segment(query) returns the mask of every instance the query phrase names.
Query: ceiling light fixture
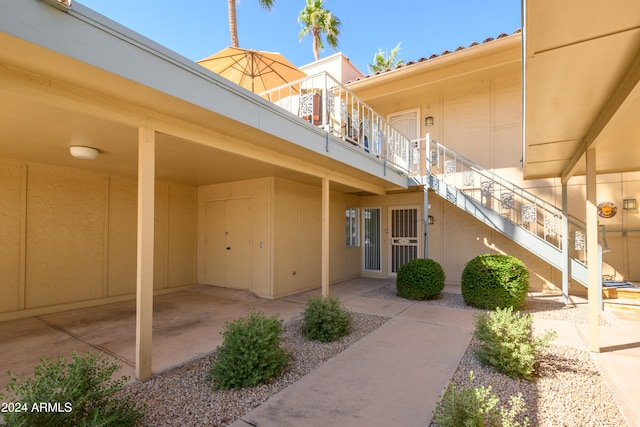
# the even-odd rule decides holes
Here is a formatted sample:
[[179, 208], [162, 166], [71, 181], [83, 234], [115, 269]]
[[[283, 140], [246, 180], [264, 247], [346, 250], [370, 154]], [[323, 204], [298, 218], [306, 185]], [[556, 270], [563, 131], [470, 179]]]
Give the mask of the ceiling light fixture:
[[95, 148], [84, 146], [70, 146], [70, 154], [75, 158], [86, 160], [92, 160], [98, 158], [99, 150]]

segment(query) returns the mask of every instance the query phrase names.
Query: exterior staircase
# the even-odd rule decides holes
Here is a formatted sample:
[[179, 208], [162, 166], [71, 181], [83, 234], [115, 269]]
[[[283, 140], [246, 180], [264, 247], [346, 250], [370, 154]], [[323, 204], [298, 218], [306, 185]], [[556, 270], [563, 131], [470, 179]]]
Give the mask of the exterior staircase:
[[[586, 259], [585, 224], [557, 207], [489, 170], [427, 137], [426, 140], [413, 141], [415, 151], [429, 153], [422, 166], [414, 163], [414, 171], [423, 170], [414, 179], [439, 196], [505, 236], [561, 271], [568, 271], [568, 275], [578, 283], [586, 287], [588, 283]], [[604, 287], [599, 294], [607, 301], [600, 301], [600, 306], [608, 309], [640, 312], [640, 288], [627, 288], [621, 289]], [[599, 261], [600, 277], [602, 277], [602, 251], [608, 251], [604, 226], [601, 226], [601, 240]], [[565, 287], [562, 291], [566, 298], [569, 290]]]
[[[587, 286], [587, 267], [584, 261], [586, 258], [584, 224], [563, 214], [562, 210], [524, 189], [486, 169], [476, 163], [436, 142], [427, 140], [425, 150], [429, 154], [426, 164], [427, 173], [422, 176], [427, 187], [445, 200], [461, 209], [518, 244], [557, 269], [563, 270], [566, 261], [571, 277], [580, 284]], [[570, 239], [564, 239], [562, 234], [565, 229]]]
[[[364, 155], [372, 157], [384, 165], [385, 174], [388, 167], [410, 177], [418, 184], [424, 186], [428, 198], [428, 189], [510, 239], [562, 272], [579, 284], [587, 287], [586, 244], [585, 224], [553, 205], [440, 144], [428, 138], [410, 141], [381, 116], [328, 73], [322, 71], [259, 94], [269, 101], [327, 131], [327, 138], [331, 135], [343, 140], [346, 145], [359, 149]], [[568, 296], [568, 279], [563, 281], [563, 293], [566, 303]], [[612, 303], [615, 293], [599, 292]], [[606, 235], [602, 229], [602, 242], [606, 250]], [[602, 259], [600, 254], [599, 269], [602, 278]]]
[[621, 287], [608, 286], [603, 288], [604, 306], [605, 310], [640, 313], [640, 287]]

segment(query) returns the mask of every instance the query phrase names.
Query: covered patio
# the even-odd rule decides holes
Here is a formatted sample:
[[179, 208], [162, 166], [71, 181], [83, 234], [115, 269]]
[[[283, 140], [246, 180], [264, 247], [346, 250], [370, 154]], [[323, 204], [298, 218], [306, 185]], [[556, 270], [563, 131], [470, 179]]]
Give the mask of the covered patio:
[[[525, 95], [523, 165], [525, 179], [561, 178], [563, 215], [567, 213], [567, 186], [577, 181], [586, 183], [583, 212], [586, 219], [586, 247], [588, 271], [589, 327], [589, 349], [594, 352], [602, 351], [601, 335], [598, 320], [601, 316], [602, 250], [599, 246], [599, 226], [598, 205], [603, 201], [598, 198], [597, 185], [606, 182], [606, 174], [626, 174], [624, 196], [636, 200], [640, 189], [637, 184], [640, 167], [640, 43], [640, 2], [625, 0], [613, 7], [605, 3], [574, 0], [560, 3], [548, 1], [523, 1], [524, 31], [524, 69]], [[637, 232], [635, 217], [622, 228], [623, 238], [630, 232]], [[567, 294], [569, 267], [568, 262], [563, 269], [563, 290]]]
[[[96, 307], [85, 308], [9, 321], [0, 323], [0, 344], [3, 350], [2, 359], [3, 371], [0, 375], [0, 389], [4, 390], [9, 378], [6, 371], [31, 375], [34, 367], [44, 357], [55, 359], [59, 356], [65, 356], [68, 360], [73, 353], [99, 352], [122, 367], [118, 374], [135, 378], [136, 344], [136, 301], [125, 301]], [[155, 297], [154, 302], [152, 359], [155, 374], [174, 368], [213, 351], [222, 341], [221, 333], [225, 323], [247, 315], [248, 309], [258, 309], [269, 316], [276, 314], [286, 322], [301, 316], [307, 297], [290, 297], [278, 300], [267, 300], [259, 298], [246, 291], [199, 285], [185, 290]]]
[[[98, 352], [123, 367], [117, 374], [135, 378], [136, 344], [136, 302], [131, 300], [93, 307], [77, 309], [3, 322], [0, 322], [0, 345], [3, 350], [1, 360], [3, 370], [0, 374], [0, 390], [4, 391], [9, 378], [6, 371], [31, 375], [42, 357], [56, 359], [59, 355], [68, 358], [74, 353]], [[262, 312], [269, 316], [276, 315], [286, 323], [301, 317], [309, 298], [320, 295], [322, 290], [318, 289], [274, 300], [260, 298], [247, 291], [203, 285], [196, 285], [184, 290], [156, 296], [153, 303], [153, 345], [152, 354], [154, 375], [179, 366], [212, 352], [222, 343], [222, 334], [225, 323], [246, 316], [249, 310], [254, 309]], [[353, 310], [391, 316], [392, 312], [384, 301], [376, 301], [361, 295], [394, 283], [392, 279], [359, 278], [332, 285], [331, 292]]]
[[[0, 194], [2, 253], [0, 268], [3, 277], [0, 322], [24, 318], [26, 330], [48, 318], [36, 321], [32, 317], [114, 303], [135, 300], [135, 350], [120, 356], [135, 365], [135, 377], [145, 379], [166, 366], [161, 350], [152, 365], [153, 295], [171, 294], [207, 282], [206, 238], [207, 200], [249, 200], [244, 229], [250, 230], [252, 240], [244, 245], [251, 260], [243, 269], [249, 275], [242, 288], [269, 299], [295, 292], [298, 285], [320, 287], [328, 294], [330, 282], [355, 273], [330, 270], [330, 212], [353, 193], [380, 194], [406, 188], [408, 179], [401, 171], [387, 169], [381, 161], [192, 62], [78, 4], [65, 12], [35, 0], [9, 3], [0, 17], [0, 96], [0, 123], [4, 136], [0, 144], [0, 177], [4, 184]], [[305, 214], [314, 220], [312, 247], [315, 263], [306, 276], [277, 269], [278, 257], [289, 257], [275, 238], [280, 199], [276, 197], [281, 186], [312, 199]], [[93, 148], [99, 156], [93, 160], [77, 159], [70, 154], [71, 145]], [[279, 274], [296, 280], [290, 288], [278, 290]], [[344, 228], [337, 227], [333, 233], [344, 234]]]

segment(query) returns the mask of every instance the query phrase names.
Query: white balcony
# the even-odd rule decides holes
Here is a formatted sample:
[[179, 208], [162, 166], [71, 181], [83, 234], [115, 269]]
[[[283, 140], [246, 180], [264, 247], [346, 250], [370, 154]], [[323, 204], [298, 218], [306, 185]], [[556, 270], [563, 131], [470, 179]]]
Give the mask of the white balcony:
[[346, 143], [361, 150], [365, 154], [374, 157], [408, 175], [418, 172], [419, 153], [414, 143], [394, 128], [382, 117], [347, 89], [338, 81], [326, 72], [323, 72], [297, 80], [262, 93], [260, 95], [284, 109], [324, 129], [332, 135], [342, 139]]

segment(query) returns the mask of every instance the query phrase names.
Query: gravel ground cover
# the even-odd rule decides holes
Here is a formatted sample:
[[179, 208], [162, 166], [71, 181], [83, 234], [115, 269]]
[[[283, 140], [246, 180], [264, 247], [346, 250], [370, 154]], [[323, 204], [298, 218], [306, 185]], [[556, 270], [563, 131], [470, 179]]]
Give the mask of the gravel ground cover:
[[[522, 394], [527, 406], [527, 412], [521, 415], [528, 416], [531, 426], [545, 426], [588, 427], [611, 426], [622, 427], [627, 425], [618, 408], [612, 395], [600, 375], [588, 351], [570, 346], [552, 344], [539, 360], [536, 377], [531, 381], [515, 380], [482, 365], [475, 359], [474, 352], [478, 344], [474, 338], [461, 361], [451, 381], [459, 387], [467, 386], [469, 371], [474, 371], [474, 387], [491, 386], [492, 390], [500, 399], [501, 404], [508, 402], [509, 396]], [[557, 301], [548, 300], [538, 301], [530, 300], [525, 303], [524, 310], [538, 318], [584, 324], [588, 323], [588, 305], [565, 305]], [[418, 303], [446, 306], [481, 311], [465, 305], [461, 294], [443, 292], [440, 299], [429, 301], [423, 301]], [[393, 285], [388, 285], [365, 294], [370, 297], [390, 299], [398, 298]], [[604, 319], [600, 319], [601, 326], [612, 326]]]
[[136, 401], [146, 405], [144, 425], [157, 427], [164, 426], [227, 426], [265, 401], [336, 355], [360, 339], [384, 324], [389, 319], [381, 316], [354, 313], [351, 334], [333, 343], [323, 343], [306, 339], [301, 332], [302, 318], [284, 325], [285, 331], [283, 345], [292, 357], [287, 371], [280, 377], [269, 383], [239, 390], [212, 390], [212, 382], [209, 376], [211, 362], [216, 358], [215, 352], [155, 377], [145, 382], [132, 382], [121, 391]]
[[[620, 413], [609, 390], [604, 383], [588, 352], [581, 349], [568, 346], [552, 345], [540, 359], [536, 377], [531, 381], [515, 380], [482, 365], [477, 361], [473, 353], [478, 343], [473, 339], [469, 348], [461, 360], [452, 380], [458, 387], [467, 386], [469, 371], [474, 371], [474, 387], [490, 386], [492, 391], [500, 398], [500, 404], [508, 402], [509, 397], [521, 393], [527, 406], [527, 411], [520, 417], [528, 416], [531, 426], [548, 426], [587, 427], [612, 426], [621, 427], [628, 425]], [[432, 422], [433, 427], [438, 425]]]
[[[386, 322], [385, 317], [355, 313], [352, 334], [334, 343], [320, 343], [307, 340], [300, 332], [302, 319], [286, 324], [284, 345], [293, 357], [284, 375], [270, 383], [237, 391], [212, 391], [209, 370], [211, 362], [217, 356], [214, 352], [202, 358], [167, 372], [143, 383], [133, 382], [122, 391], [137, 401], [147, 405], [145, 426], [182, 426], [187, 425], [226, 426], [245, 414]], [[588, 352], [582, 349], [553, 344], [539, 361], [538, 373], [533, 381], [515, 380], [481, 365], [473, 355], [477, 343], [473, 339], [451, 380], [459, 386], [467, 384], [469, 371], [473, 369], [475, 376], [474, 386], [490, 386], [501, 402], [507, 402], [509, 396], [522, 393], [527, 405], [527, 415], [532, 426], [612, 426], [621, 427], [627, 425]], [[587, 306], [566, 306], [554, 301], [527, 301], [525, 310], [540, 318], [579, 323], [587, 323]], [[475, 310], [465, 305], [461, 294], [443, 293], [442, 297], [433, 301], [423, 301], [418, 304], [430, 304]], [[389, 285], [363, 294], [370, 298], [401, 299], [395, 295], [395, 286]]]

